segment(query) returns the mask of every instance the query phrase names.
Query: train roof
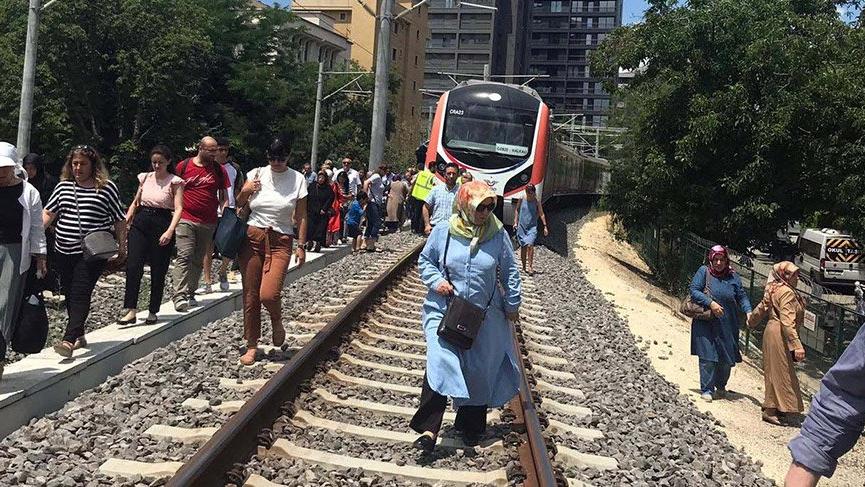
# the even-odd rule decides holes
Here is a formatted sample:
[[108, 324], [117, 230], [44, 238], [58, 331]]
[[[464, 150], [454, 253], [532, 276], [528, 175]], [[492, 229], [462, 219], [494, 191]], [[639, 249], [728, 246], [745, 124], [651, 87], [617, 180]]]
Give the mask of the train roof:
[[459, 83], [451, 90], [479, 85], [491, 85], [502, 86], [520, 91], [533, 97], [543, 103], [543, 100], [537, 91], [527, 86], [499, 82], [470, 79]]

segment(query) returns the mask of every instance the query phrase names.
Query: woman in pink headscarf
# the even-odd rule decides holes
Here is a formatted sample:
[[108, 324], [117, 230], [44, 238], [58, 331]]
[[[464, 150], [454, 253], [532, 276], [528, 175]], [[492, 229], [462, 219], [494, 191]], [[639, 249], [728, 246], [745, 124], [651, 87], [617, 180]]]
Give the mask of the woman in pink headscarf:
[[804, 361], [805, 351], [796, 330], [803, 324], [805, 303], [796, 288], [799, 276], [799, 268], [791, 262], [784, 261], [774, 265], [771, 277], [767, 283], [763, 298], [748, 321], [749, 327], [755, 327], [768, 315], [768, 321], [762, 339], [762, 345], [765, 385], [762, 417], [764, 421], [777, 425], [781, 425], [787, 415], [797, 415], [804, 410], [799, 383], [793, 367], [793, 362]]
[[727, 250], [719, 244], [709, 249], [708, 264], [700, 267], [695, 274], [690, 285], [690, 296], [693, 301], [712, 311], [709, 320], [693, 319], [691, 329], [691, 354], [699, 357], [701, 399], [711, 402], [714, 398], [722, 399], [726, 397], [726, 387], [732, 367], [742, 359], [739, 347], [739, 324], [737, 310], [750, 316], [751, 305], [740, 278], [731, 267]]

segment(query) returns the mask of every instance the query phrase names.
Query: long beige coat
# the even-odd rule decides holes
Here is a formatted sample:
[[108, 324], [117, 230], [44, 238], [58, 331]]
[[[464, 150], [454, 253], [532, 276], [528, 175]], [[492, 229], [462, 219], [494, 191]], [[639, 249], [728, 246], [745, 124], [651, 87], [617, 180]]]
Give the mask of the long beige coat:
[[771, 295], [764, 298], [752, 314], [749, 326], [754, 326], [768, 314], [768, 322], [763, 335], [762, 346], [764, 370], [765, 394], [763, 404], [763, 409], [775, 409], [784, 413], [801, 413], [804, 409], [799, 382], [794, 370], [791, 352], [802, 348], [797, 329], [804, 321], [804, 308], [797, 298], [795, 293], [789, 286], [779, 286]]

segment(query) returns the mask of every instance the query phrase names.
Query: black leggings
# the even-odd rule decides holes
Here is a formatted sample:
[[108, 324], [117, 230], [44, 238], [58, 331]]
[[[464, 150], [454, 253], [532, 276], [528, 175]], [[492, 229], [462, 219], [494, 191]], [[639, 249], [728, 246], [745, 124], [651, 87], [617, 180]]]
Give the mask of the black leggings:
[[65, 297], [65, 301], [68, 317], [68, 322], [63, 340], [72, 343], [85, 334], [85, 324], [90, 311], [92, 294], [97, 281], [107, 265], [107, 261], [101, 260], [90, 262], [85, 261], [82, 254], [64, 254], [57, 252], [56, 257], [57, 268]]
[[[409, 426], [418, 433], [431, 432], [436, 435], [439, 433], [447, 405], [447, 398], [431, 389], [425, 374], [424, 377], [419, 409], [413, 417]], [[487, 406], [463, 406], [458, 408], [453, 428], [464, 433], [478, 435], [483, 434], [486, 429]]]
[[174, 245], [174, 239], [168, 244], [164, 246], [159, 245], [159, 238], [167, 230], [170, 225], [172, 214], [171, 210], [146, 207], [140, 207], [128, 232], [128, 254], [126, 266], [126, 284], [124, 300], [124, 307], [128, 309], [137, 309], [139, 295], [145, 262], [149, 260], [151, 272], [151, 281], [149, 311], [154, 314], [158, 312], [162, 302], [164, 294], [165, 281]]

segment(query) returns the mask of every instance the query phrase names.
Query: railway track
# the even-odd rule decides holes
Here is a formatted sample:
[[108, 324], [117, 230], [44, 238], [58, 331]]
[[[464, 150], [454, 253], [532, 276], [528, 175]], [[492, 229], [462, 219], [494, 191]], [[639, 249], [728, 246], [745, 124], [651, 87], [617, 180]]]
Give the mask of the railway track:
[[425, 343], [419, 320], [426, 289], [417, 277], [415, 266], [422, 242], [400, 257], [383, 258], [384, 274], [373, 268], [341, 284], [340, 297], [325, 298], [289, 323], [287, 349], [263, 349], [269, 360], [254, 367], [257, 378], [220, 378], [225, 398], [189, 398], [183, 403], [191, 410], [217, 410], [229, 416], [223, 424], [190, 429], [161, 423], [152, 426], [144, 433], [164, 440], [164, 445], [199, 444], [197, 452], [185, 462], [141, 463], [126, 459], [108, 459], [99, 469], [105, 475], [148, 478], [172, 476], [168, 485], [187, 486], [371, 485], [376, 477], [390, 479], [389, 485], [585, 485], [578, 481], [562, 478], [559, 466], [568, 464], [586, 468], [605, 469], [617, 467], [615, 460], [554, 445], [555, 435], [570, 435], [585, 443], [603, 437], [599, 431], [588, 428], [593, 412], [578, 405], [585, 395], [567, 384], [574, 378], [554, 341], [557, 333], [567, 332], [546, 325], [544, 307], [531, 281], [524, 281], [523, 322], [514, 328], [514, 343], [524, 358], [520, 393], [506, 407], [488, 414], [489, 431], [477, 447], [469, 447], [448, 429], [454, 413], [446, 412], [445, 425], [434, 453], [426, 456], [410, 446], [417, 435], [408, 429], [408, 420], [417, 408], [425, 362]]

